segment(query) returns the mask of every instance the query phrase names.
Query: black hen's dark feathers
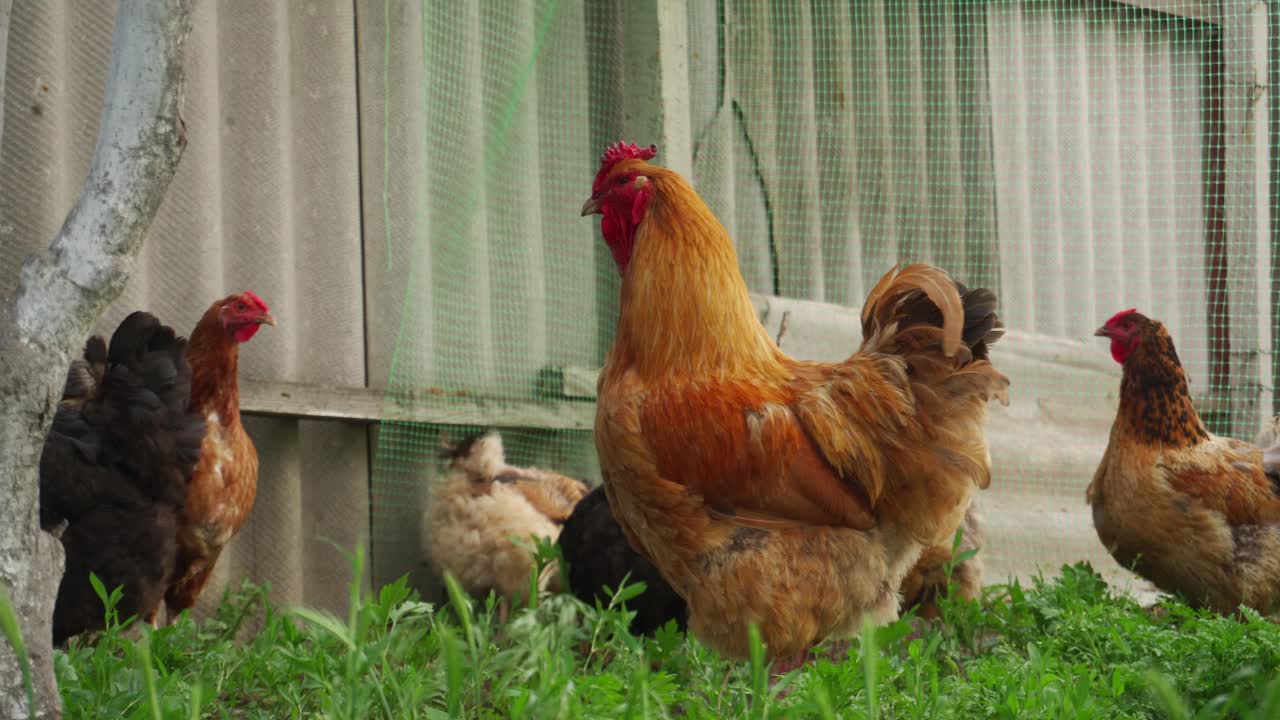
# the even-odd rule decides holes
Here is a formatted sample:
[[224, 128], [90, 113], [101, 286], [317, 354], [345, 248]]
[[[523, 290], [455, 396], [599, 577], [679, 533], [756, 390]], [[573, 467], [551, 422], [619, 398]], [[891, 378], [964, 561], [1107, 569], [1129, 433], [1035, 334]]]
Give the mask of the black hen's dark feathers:
[[617, 590], [626, 576], [628, 584], [643, 582], [647, 588], [642, 594], [626, 602], [626, 606], [636, 614], [631, 623], [631, 631], [638, 635], [650, 634], [674, 618], [681, 632], [686, 631], [687, 613], [685, 602], [662, 577], [656, 568], [632, 549], [611, 511], [603, 486], [598, 486], [580, 500], [563, 526], [558, 542], [568, 569], [567, 584], [574, 595], [585, 602], [593, 604], [598, 597], [603, 605], [612, 598], [605, 591], [605, 586]]
[[153, 618], [173, 569], [178, 517], [185, 501], [187, 485], [197, 461], [206, 426], [203, 418], [189, 411], [191, 369], [184, 356], [187, 341], [146, 312], [134, 312], [119, 325], [108, 346], [98, 337], [89, 339], [82, 359], [70, 367], [63, 398], [45, 441], [40, 464], [41, 524], [47, 531], [65, 523], [61, 538], [66, 554], [66, 566], [54, 611], [54, 642], [60, 644], [70, 636], [102, 628], [104, 609], [87, 579], [92, 570], [108, 589], [124, 586], [118, 610], [122, 620], [131, 615]]
[[81, 405], [93, 395], [105, 374], [108, 353], [106, 344], [100, 336], [92, 336], [87, 343], [81, 357], [73, 360], [67, 376], [61, 401], [63, 405]]

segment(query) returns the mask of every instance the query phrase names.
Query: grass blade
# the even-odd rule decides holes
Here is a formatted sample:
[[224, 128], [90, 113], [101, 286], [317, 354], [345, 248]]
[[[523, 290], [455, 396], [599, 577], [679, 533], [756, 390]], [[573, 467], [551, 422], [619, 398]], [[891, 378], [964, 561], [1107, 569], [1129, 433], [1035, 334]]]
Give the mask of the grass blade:
[[755, 623], [751, 623], [748, 627], [749, 649], [752, 694], [751, 717], [762, 719], [767, 718], [769, 701], [768, 672], [765, 661], [765, 647], [759, 627]]
[[192, 685], [190, 698], [191, 706], [190, 720], [200, 720], [201, 715], [203, 687], [199, 680]]
[[349, 650], [354, 651], [356, 646], [353, 640], [349, 635], [348, 628], [343, 625], [337, 618], [330, 614], [304, 607], [291, 608], [290, 613], [315, 626], [328, 632], [341, 641]]
[[863, 664], [868, 708], [868, 717], [872, 720], [878, 720], [879, 714], [878, 688], [879, 658], [875, 635], [875, 626], [868, 620], [864, 620], [862, 631], [862, 660]]
[[0, 630], [4, 635], [13, 649], [23, 677], [23, 682], [27, 698], [29, 717], [33, 720], [36, 716], [35, 694], [29, 657], [27, 653], [19, 622], [13, 607], [9, 594], [4, 587], [0, 585]]
[[461, 688], [464, 669], [464, 663], [458, 646], [459, 642], [450, 629], [444, 625], [439, 625], [438, 630], [442, 651], [446, 680], [446, 704], [449, 717], [461, 717]]
[[1159, 673], [1149, 672], [1147, 678], [1150, 685], [1150, 689], [1155, 700], [1165, 710], [1166, 716], [1174, 720], [1185, 720], [1191, 716], [1190, 710], [1181, 696], [1167, 678]]
[[139, 666], [143, 679], [146, 705], [152, 720], [164, 720], [158, 697], [153, 669], [151, 664], [150, 641], [150, 630], [145, 630], [136, 645]]

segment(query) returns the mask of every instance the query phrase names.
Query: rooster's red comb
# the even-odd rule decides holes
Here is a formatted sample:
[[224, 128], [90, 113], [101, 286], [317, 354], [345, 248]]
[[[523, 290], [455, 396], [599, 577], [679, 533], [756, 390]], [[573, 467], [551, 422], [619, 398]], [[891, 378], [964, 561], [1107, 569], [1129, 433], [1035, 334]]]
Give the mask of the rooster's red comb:
[[645, 148], [632, 144], [627, 144], [620, 140], [607, 147], [600, 159], [601, 170], [606, 171], [619, 161], [630, 159], [652, 160], [657, 154], [657, 144], [652, 144]]

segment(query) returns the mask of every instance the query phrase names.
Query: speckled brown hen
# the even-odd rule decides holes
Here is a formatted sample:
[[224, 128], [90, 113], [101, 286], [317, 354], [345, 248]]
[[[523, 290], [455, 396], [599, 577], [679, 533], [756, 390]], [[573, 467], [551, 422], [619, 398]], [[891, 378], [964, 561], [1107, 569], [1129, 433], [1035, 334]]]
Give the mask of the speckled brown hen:
[[852, 632], [865, 619], [880, 623], [898, 617], [899, 584], [924, 548], [950, 541], [975, 491], [991, 480], [984, 421], [989, 398], [1005, 396], [1008, 380], [987, 361], [987, 346], [1003, 333], [991, 291], [965, 288], [935, 266], [919, 265], [891, 269], [870, 292], [862, 312], [863, 345], [843, 363], [803, 362], [784, 355], [758, 320], [727, 231], [684, 178], [650, 162], [657, 150], [618, 143], [607, 149], [582, 214], [600, 213], [603, 233], [622, 277], [619, 327], [599, 382], [595, 438], [610, 507], [635, 549], [653, 563], [688, 604], [690, 629], [701, 641], [731, 658], [747, 657], [749, 624], [758, 624], [770, 658], [796, 657], [827, 636]]
[[1209, 434], [1194, 408], [1186, 376], [1168, 331], [1161, 323], [1129, 309], [1113, 316], [1095, 334], [1110, 339], [1113, 358], [1123, 366], [1119, 406], [1106, 451], [1086, 493], [1099, 538], [1116, 560], [1169, 593], [1181, 593], [1191, 604], [1231, 615], [1243, 604], [1265, 614], [1280, 610], [1280, 477], [1266, 474], [1263, 449], [1246, 442]]

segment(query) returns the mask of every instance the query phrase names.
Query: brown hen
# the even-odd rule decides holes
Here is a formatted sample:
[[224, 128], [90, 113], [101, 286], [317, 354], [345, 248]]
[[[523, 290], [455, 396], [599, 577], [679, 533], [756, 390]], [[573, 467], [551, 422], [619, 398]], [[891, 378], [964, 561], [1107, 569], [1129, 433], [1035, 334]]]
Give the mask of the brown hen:
[[262, 324], [276, 324], [266, 304], [255, 294], [247, 291], [215, 301], [200, 319], [190, 338], [186, 354], [192, 370], [191, 409], [204, 417], [207, 426], [200, 452], [200, 458], [191, 479], [178, 531], [178, 555], [174, 580], [164, 597], [171, 622], [181, 611], [193, 607], [211, 575], [222, 550], [248, 519], [256, 497], [259, 464], [256, 449], [240, 421], [238, 381], [239, 346], [253, 337]]
[[1246, 442], [1209, 433], [1194, 408], [1185, 372], [1165, 326], [1130, 309], [1114, 315], [1096, 334], [1110, 339], [1113, 358], [1123, 366], [1119, 406], [1106, 451], [1086, 493], [1098, 536], [1116, 560], [1169, 593], [1181, 593], [1191, 604], [1229, 615], [1243, 604], [1265, 614], [1280, 610], [1280, 476], [1266, 473], [1263, 449]]

